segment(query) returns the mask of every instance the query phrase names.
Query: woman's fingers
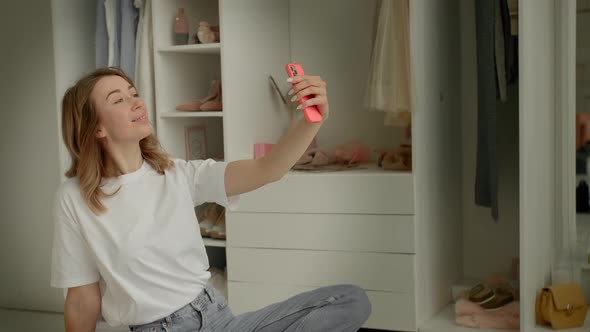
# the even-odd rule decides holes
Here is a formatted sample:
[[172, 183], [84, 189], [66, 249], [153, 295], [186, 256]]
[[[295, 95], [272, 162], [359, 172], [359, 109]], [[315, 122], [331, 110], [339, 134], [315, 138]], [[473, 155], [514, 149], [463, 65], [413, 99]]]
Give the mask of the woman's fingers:
[[322, 107], [327, 105], [327, 97], [325, 96], [318, 96], [314, 98], [312, 98], [304, 102], [297, 107], [299, 109], [304, 109], [310, 106], [314, 105]]
[[299, 100], [306, 96], [313, 95], [313, 96], [317, 96], [326, 95], [326, 90], [324, 89], [313, 86], [308, 86], [310, 87], [305, 88], [294, 95], [291, 99], [291, 101]]
[[294, 95], [306, 88], [312, 86], [320, 88], [326, 88], [326, 83], [318, 76], [298, 76], [291, 78], [293, 79], [291, 83], [295, 85], [293, 87], [290, 91], [290, 95]]

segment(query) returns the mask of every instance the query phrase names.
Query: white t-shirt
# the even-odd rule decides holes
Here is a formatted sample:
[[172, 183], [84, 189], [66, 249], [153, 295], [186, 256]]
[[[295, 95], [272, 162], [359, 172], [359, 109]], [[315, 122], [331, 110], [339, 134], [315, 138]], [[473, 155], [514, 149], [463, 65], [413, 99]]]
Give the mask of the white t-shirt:
[[110, 326], [145, 324], [167, 316], [190, 302], [199, 294], [210, 277], [208, 259], [200, 233], [194, 207], [205, 202], [215, 202], [231, 210], [237, 203], [238, 197], [227, 198], [225, 190], [224, 175], [227, 164], [223, 162], [174, 160], [175, 167], [160, 175], [145, 161], [139, 170], [114, 178], [103, 179], [105, 193], [111, 193], [121, 188], [115, 195], [101, 200], [107, 209], [104, 214], [96, 216], [82, 199], [77, 178], [72, 178], [62, 183], [57, 193], [54, 215], [55, 225], [52, 258], [51, 287], [67, 288], [89, 284], [103, 279], [102, 315]]

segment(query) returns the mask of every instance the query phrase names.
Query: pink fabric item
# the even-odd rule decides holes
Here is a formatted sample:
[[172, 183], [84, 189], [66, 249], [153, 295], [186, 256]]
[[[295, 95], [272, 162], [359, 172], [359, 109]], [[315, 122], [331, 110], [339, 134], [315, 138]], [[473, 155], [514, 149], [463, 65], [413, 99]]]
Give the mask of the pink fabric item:
[[262, 157], [272, 150], [274, 146], [274, 144], [264, 143], [255, 143], [254, 146], [254, 159], [258, 159]]
[[520, 306], [518, 301], [514, 301], [494, 311], [487, 311], [479, 305], [464, 299], [459, 299], [455, 304], [455, 312], [456, 316], [455, 320], [458, 325], [473, 328], [513, 329], [518, 330], [520, 325]]
[[370, 153], [368, 148], [364, 144], [356, 142], [351, 142], [338, 146], [334, 151], [334, 155], [339, 163], [345, 163], [350, 165], [359, 164], [365, 163], [369, 161]]
[[298, 170], [341, 170], [354, 168], [369, 161], [370, 157], [369, 149], [361, 143], [353, 142], [348, 143], [337, 146], [333, 151], [318, 148], [314, 148], [315, 144], [311, 145], [294, 165], [293, 169]]
[[462, 326], [471, 328], [490, 329], [501, 329], [514, 330], [518, 331], [520, 327], [519, 321], [521, 320], [517, 317], [509, 316], [489, 316], [485, 314], [476, 315], [472, 315], [460, 316], [456, 317], [456, 323]]

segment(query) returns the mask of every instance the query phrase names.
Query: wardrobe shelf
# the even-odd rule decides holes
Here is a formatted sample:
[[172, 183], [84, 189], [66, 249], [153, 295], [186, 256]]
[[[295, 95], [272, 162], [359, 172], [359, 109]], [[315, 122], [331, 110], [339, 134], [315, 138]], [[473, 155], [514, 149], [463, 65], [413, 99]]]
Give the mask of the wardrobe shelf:
[[220, 240], [209, 238], [203, 238], [204, 245], [207, 247], [226, 247], [226, 241], [224, 240]]
[[207, 54], [220, 54], [221, 46], [220, 48], [220, 43], [211, 43], [209, 44], [200, 44], [178, 45], [158, 48], [159, 53], [184, 53]]
[[321, 171], [311, 171], [293, 170], [289, 171], [288, 176], [356, 176], [386, 176], [401, 177], [412, 176], [412, 171], [392, 171], [384, 170], [377, 165], [376, 162], [372, 162], [372, 163], [357, 169], [342, 170], [334, 171], [329, 170]]
[[195, 112], [173, 111], [171, 112], [167, 112], [160, 115], [161, 118], [185, 118], [206, 117], [223, 117], [223, 112], [219, 111], [213, 112]]

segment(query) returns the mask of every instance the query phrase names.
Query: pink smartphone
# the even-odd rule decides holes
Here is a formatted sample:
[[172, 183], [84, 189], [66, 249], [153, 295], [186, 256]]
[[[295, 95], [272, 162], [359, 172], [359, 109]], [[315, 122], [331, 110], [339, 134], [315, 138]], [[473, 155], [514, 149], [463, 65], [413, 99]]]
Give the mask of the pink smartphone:
[[[314, 105], [304, 108], [303, 111], [306, 121], [313, 123], [316, 122], [322, 122], [322, 117], [321, 113], [318, 108]], [[304, 75], [304, 71], [301, 65], [296, 63], [290, 63], [286, 65], [286, 70], [289, 77], [292, 77]], [[313, 96], [308, 95], [300, 99], [299, 102], [301, 104]], [[296, 84], [292, 84], [293, 87]]]

